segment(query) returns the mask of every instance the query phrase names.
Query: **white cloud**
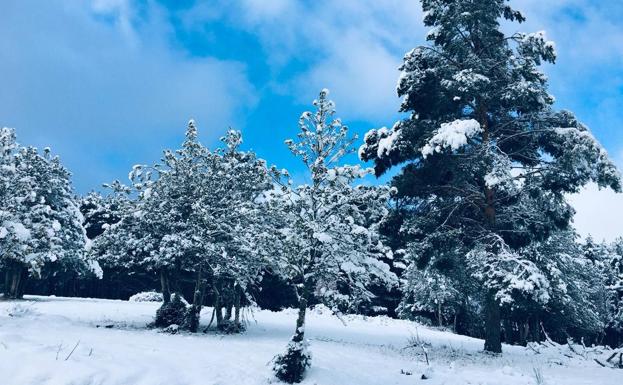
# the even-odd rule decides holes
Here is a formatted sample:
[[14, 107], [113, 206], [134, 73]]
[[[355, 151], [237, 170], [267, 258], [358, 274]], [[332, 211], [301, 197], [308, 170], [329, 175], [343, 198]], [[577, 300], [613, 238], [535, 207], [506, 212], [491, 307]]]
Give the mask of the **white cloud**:
[[594, 184], [589, 184], [578, 193], [570, 196], [569, 201], [576, 211], [573, 224], [575, 228], [582, 237], [586, 237], [590, 234], [595, 240], [599, 241], [603, 240], [610, 241], [623, 236], [623, 194], [617, 193], [610, 189], [600, 189]]
[[386, 119], [396, 110], [399, 104], [399, 100], [396, 94], [395, 87], [400, 60], [389, 52], [383, 46], [371, 44], [356, 33], [349, 32], [344, 36], [338, 38], [339, 44], [349, 49], [333, 51], [329, 60], [322, 61], [305, 72], [295, 77], [292, 84], [299, 102], [304, 103], [309, 103], [319, 90], [326, 87], [330, 89], [334, 100], [341, 115], [354, 119], [368, 120], [372, 121]]
[[[353, 120], [365, 120], [382, 122], [396, 115], [399, 104], [395, 89], [399, 73], [397, 69], [405, 52], [422, 41], [425, 31], [422, 22], [422, 14], [419, 2], [358, 0], [303, 2], [291, 0], [281, 0], [269, 3], [255, 0], [239, 0], [235, 2], [220, 2], [207, 11], [204, 4], [199, 4], [185, 13], [183, 17], [187, 24], [189, 19], [198, 24], [212, 22], [217, 9], [239, 27], [257, 36], [261, 43], [274, 76], [270, 85], [273, 91], [290, 96], [300, 103], [308, 104], [322, 87], [330, 88], [341, 115]], [[290, 63], [298, 63], [296, 72], [285, 78], [278, 76]], [[203, 20], [195, 15], [202, 13], [210, 15]]]
[[93, 188], [113, 178], [124, 178], [127, 172], [119, 173], [120, 169], [136, 163], [149, 163], [158, 159], [163, 148], [182, 141], [186, 123], [191, 116], [198, 121], [202, 139], [207, 142], [216, 139], [231, 124], [243, 124], [245, 113], [257, 100], [256, 91], [247, 78], [245, 64], [208, 57], [190, 57], [185, 51], [174, 49], [170, 43], [172, 29], [164, 9], [151, 2], [133, 7], [123, 0], [100, 0], [92, 3], [57, 0], [44, 2], [26, 1], [11, 1], [2, 5], [4, 21], [0, 27], [0, 51], [6, 54], [0, 62], [3, 83], [0, 89], [0, 125], [16, 127], [20, 142], [42, 146], [50, 145], [74, 173], [82, 190]]

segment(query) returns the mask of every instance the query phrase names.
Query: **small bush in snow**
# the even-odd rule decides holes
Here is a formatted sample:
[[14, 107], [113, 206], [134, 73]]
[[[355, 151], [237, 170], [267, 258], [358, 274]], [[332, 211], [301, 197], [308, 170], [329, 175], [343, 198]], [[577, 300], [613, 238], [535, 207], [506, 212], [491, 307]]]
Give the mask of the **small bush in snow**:
[[300, 342], [294, 341], [290, 341], [284, 354], [279, 355], [275, 357], [273, 369], [277, 378], [282, 381], [289, 383], [298, 383], [302, 381], [305, 371], [311, 364], [311, 355], [307, 348], [309, 344], [305, 341]]
[[129, 298], [130, 303], [131, 302], [163, 302], [163, 297], [162, 293], [160, 293], [153, 291], [149, 291], [145, 292], [141, 292], [134, 295]]
[[38, 313], [34, 310], [32, 305], [16, 304], [12, 306], [7, 310], [8, 316], [17, 318], [31, 315], [35, 315]]
[[162, 330], [163, 333], [176, 334], [178, 333], [180, 329], [179, 325], [175, 324], [173, 324], [168, 326]]
[[161, 327], [165, 328], [172, 325], [182, 325], [187, 311], [187, 304], [180, 295], [174, 294], [172, 297], [170, 302], [164, 304], [157, 310], [154, 325], [156, 327]]
[[229, 334], [235, 334], [244, 332], [246, 329], [246, 325], [240, 322], [236, 322], [231, 320], [225, 320], [222, 324], [218, 326], [218, 330], [224, 333]]

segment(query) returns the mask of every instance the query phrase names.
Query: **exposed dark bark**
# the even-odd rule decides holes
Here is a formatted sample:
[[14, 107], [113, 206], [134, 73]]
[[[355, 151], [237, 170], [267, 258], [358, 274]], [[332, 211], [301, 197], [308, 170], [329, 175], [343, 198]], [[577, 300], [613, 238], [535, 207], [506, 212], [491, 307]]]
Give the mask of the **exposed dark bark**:
[[443, 322], [442, 307], [441, 301], [438, 301], [437, 308], [437, 314], [438, 322], [438, 326], [441, 327], [443, 326]]
[[485, 318], [485, 343], [484, 350], [495, 353], [502, 353], [501, 338], [501, 315], [499, 302], [495, 297], [495, 293], [491, 291], [488, 292], [486, 297]]
[[27, 266], [22, 263], [18, 262], [10, 262], [7, 266], [5, 277], [5, 290], [4, 297], [10, 299], [19, 299], [23, 298], [25, 287], [26, 282], [28, 275], [28, 271]]
[[242, 291], [240, 287], [236, 285], [235, 297], [234, 304], [235, 310], [234, 321], [236, 326], [240, 326], [240, 319], [241, 301]]
[[213, 281], [213, 299], [214, 311], [216, 316], [217, 324], [217, 328], [222, 328], [224, 324], [224, 319], [222, 311], [222, 307], [220, 291], [218, 285], [218, 279], [215, 278]]
[[169, 275], [167, 270], [163, 268], [163, 269], [160, 270], [160, 277], [161, 289], [163, 297], [163, 302], [165, 303], [169, 303], [171, 299], [171, 291], [170, 284]]
[[302, 342], [304, 339], [305, 325], [306, 311], [308, 303], [308, 298], [307, 290], [303, 289], [299, 296], [299, 307], [295, 332], [292, 341], [297, 342]]
[[528, 340], [528, 336], [530, 332], [530, 328], [528, 320], [527, 319], [521, 323], [519, 329], [519, 343], [524, 346], [527, 345]]
[[189, 331], [195, 333], [198, 329], [200, 318], [200, 313], [202, 308], [205, 291], [205, 286], [206, 286], [202, 268], [198, 268], [197, 277], [193, 298], [193, 302], [188, 312], [186, 323], [186, 326]]
[[531, 319], [532, 324], [530, 328], [530, 336], [529, 334], [530, 341], [535, 342], [539, 342], [541, 339], [541, 328], [540, 319], [538, 315], [534, 315]]
[[225, 317], [225, 319], [229, 321], [230, 320], [231, 320], [233, 312], [233, 303], [231, 303], [226, 306]]

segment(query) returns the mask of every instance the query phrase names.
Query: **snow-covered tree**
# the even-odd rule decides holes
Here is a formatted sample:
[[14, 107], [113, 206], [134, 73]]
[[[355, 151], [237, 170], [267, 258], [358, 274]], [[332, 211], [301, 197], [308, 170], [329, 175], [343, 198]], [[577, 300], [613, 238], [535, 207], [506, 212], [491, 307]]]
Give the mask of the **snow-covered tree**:
[[[97, 242], [97, 249], [103, 252], [105, 259], [123, 258], [126, 263], [138, 265], [160, 273], [165, 308], [171, 299], [171, 293], [179, 291], [178, 277], [184, 272], [194, 274], [196, 286], [191, 307], [188, 312], [184, 326], [193, 331], [198, 328], [199, 314], [206, 293], [207, 283], [211, 284], [218, 326], [223, 329], [226, 323], [222, 314], [223, 287], [230, 287], [237, 298], [244, 293], [247, 286], [260, 276], [262, 262], [260, 251], [252, 245], [254, 237], [260, 233], [258, 216], [260, 204], [256, 201], [263, 191], [273, 187], [265, 162], [251, 153], [239, 150], [242, 139], [239, 132], [231, 130], [222, 139], [226, 147], [211, 151], [199, 143], [195, 123], [190, 121], [182, 148], [176, 151], [165, 151], [162, 162], [153, 166], [135, 166], [130, 174], [132, 185], [129, 194], [119, 186], [125, 213], [120, 222], [111, 226]], [[128, 196], [136, 196], [129, 205], [124, 199]]]
[[386, 251], [379, 239], [377, 229], [380, 221], [387, 212], [386, 202], [389, 195], [389, 189], [385, 187], [365, 186], [352, 186], [353, 181], [366, 175], [368, 171], [359, 166], [341, 165], [341, 158], [351, 152], [354, 139], [348, 136], [348, 128], [338, 119], [334, 118], [334, 103], [327, 98], [328, 90], [323, 90], [313, 104], [317, 111], [303, 113], [299, 122], [300, 131], [296, 140], [287, 140], [286, 144], [294, 155], [302, 161], [309, 174], [311, 183], [293, 188], [286, 186], [280, 199], [271, 200], [279, 212], [276, 226], [279, 238], [276, 243], [281, 250], [273, 257], [278, 271], [295, 285], [299, 304], [299, 310], [295, 332], [285, 354], [276, 357], [274, 369], [278, 378], [290, 382], [299, 382], [310, 361], [304, 336], [306, 310], [312, 296], [337, 311], [349, 309], [370, 298], [369, 284], [378, 282], [388, 285], [395, 283], [395, 277], [378, 257]]
[[414, 269], [409, 270], [409, 274], [416, 274], [416, 276], [407, 276], [405, 280], [405, 284], [402, 289], [405, 296], [405, 300], [401, 304], [399, 308], [399, 315], [403, 318], [411, 318], [419, 313], [430, 313], [435, 315], [438, 326], [444, 326], [450, 322], [454, 322], [462, 302], [463, 296], [456, 282], [446, 275], [442, 274], [431, 268], [425, 268], [424, 270]]
[[[50, 150], [46, 148], [41, 155], [36, 148], [17, 146], [13, 129], [1, 128], [0, 135], [1, 156], [0, 161], [0, 262], [6, 274], [5, 289], [5, 298], [19, 298], [23, 296], [25, 283], [29, 273], [38, 276], [44, 264], [61, 261], [68, 267], [77, 267], [82, 264], [90, 263], [84, 257], [86, 236], [82, 224], [82, 217], [70, 180], [70, 174], [61, 163], [59, 158], [51, 156]], [[96, 270], [98, 265], [91, 265]]]
[[544, 337], [541, 329], [545, 328], [551, 337], [563, 342], [570, 336], [595, 340], [602, 331], [604, 326], [599, 305], [603, 286], [601, 279], [599, 265], [586, 257], [576, 239], [577, 235], [571, 230], [553, 232], [546, 240], [534, 242], [520, 251], [526, 261], [533, 263], [542, 278], [539, 296], [527, 295], [531, 291], [521, 290], [511, 294], [514, 299], [504, 314], [518, 325], [520, 342], [539, 341]]
[[604, 311], [607, 337], [610, 344], [618, 347], [623, 340], [623, 239], [617, 239], [604, 252], [603, 248], [600, 250], [593, 249], [592, 255], [600, 256], [605, 302]]
[[[398, 190], [398, 197], [409, 202], [403, 232], [416, 242], [431, 245], [429, 255], [417, 257], [454, 261], [468, 268], [470, 275], [482, 285], [485, 302], [485, 351], [501, 352], [500, 308], [514, 299], [509, 293], [519, 291], [536, 298], [543, 293], [546, 281], [536, 265], [517, 252], [535, 240], [544, 239], [553, 231], [567, 226], [573, 213], [563, 194], [577, 192], [580, 186], [590, 181], [620, 190], [619, 174], [604, 150], [586, 127], [569, 111], [554, 111], [551, 106], [554, 99], [547, 91], [547, 79], [539, 69], [542, 62], [555, 62], [554, 44], [546, 40], [543, 32], [505, 35], [500, 31], [500, 20], [524, 22], [524, 16], [508, 6], [506, 0], [477, 1], [455, 0], [422, 0], [425, 25], [432, 28], [427, 36], [430, 45], [418, 47], [406, 54], [397, 90], [403, 100], [400, 110], [411, 114], [393, 126], [368, 132], [359, 155], [364, 160], [374, 160], [376, 174], [381, 175], [394, 166], [406, 164], [392, 182]], [[410, 267], [415, 268], [422, 263], [412, 263]]]
[[124, 210], [130, 202], [127, 193], [123, 193], [123, 189], [119, 182], [115, 182], [111, 185], [104, 186], [111, 189], [111, 194], [104, 196], [97, 192], [92, 191], [82, 198], [80, 202], [80, 210], [84, 217], [84, 221], [83, 225], [90, 240], [94, 239], [103, 233], [109, 227], [120, 221]]

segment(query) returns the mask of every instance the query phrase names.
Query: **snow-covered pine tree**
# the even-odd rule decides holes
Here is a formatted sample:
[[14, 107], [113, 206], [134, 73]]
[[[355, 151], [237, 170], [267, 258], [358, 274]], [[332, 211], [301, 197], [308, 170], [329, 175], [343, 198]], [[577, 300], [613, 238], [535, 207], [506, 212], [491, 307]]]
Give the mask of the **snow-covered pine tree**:
[[[123, 208], [128, 204], [129, 198], [126, 194], [122, 193], [123, 188], [121, 188], [120, 183], [117, 181], [110, 185], [104, 186], [111, 189], [111, 194], [104, 196], [97, 192], [93, 191], [81, 198], [80, 205], [80, 210], [84, 217], [84, 221], [83, 225], [87, 233], [87, 237], [92, 240], [99, 236], [109, 227], [117, 223], [121, 220]], [[112, 185], [119, 185], [117, 188]]]
[[[226, 147], [211, 151], [199, 143], [195, 123], [190, 121], [182, 148], [176, 151], [165, 151], [162, 162], [153, 166], [135, 166], [130, 174], [132, 185], [129, 191], [119, 186], [121, 207], [126, 207], [121, 221], [113, 225], [96, 240], [97, 248], [107, 260], [123, 259], [122, 263], [138, 265], [160, 274], [164, 303], [156, 318], [156, 326], [166, 326], [172, 322], [196, 332], [208, 284], [211, 284], [218, 328], [223, 329], [231, 325], [221, 312], [228, 305], [221, 294], [223, 287], [231, 288], [233, 303], [245, 293], [247, 287], [258, 279], [265, 263], [260, 250], [254, 247], [254, 237], [265, 232], [261, 227], [259, 204], [255, 201], [263, 191], [273, 187], [264, 161], [257, 158], [253, 152], [244, 152], [239, 149], [242, 139], [239, 132], [231, 130], [222, 139]], [[169, 311], [169, 304], [179, 310], [179, 302], [171, 303], [172, 293], [179, 293], [179, 276], [184, 273], [194, 275], [195, 288], [190, 309], [183, 316], [176, 311]], [[240, 329], [239, 315], [240, 305], [235, 310], [233, 331]], [[135, 200], [125, 200], [129, 196], [136, 196]]]
[[19, 147], [15, 141], [15, 135], [13, 129], [3, 128], [0, 132], [1, 158], [0, 185], [0, 262], [5, 272], [5, 298], [21, 298], [24, 293], [25, 283], [30, 272], [37, 277], [44, 264], [62, 260], [65, 266], [76, 268], [83, 264], [88, 264], [98, 272], [98, 266], [84, 259], [85, 253], [86, 234], [82, 226], [82, 216], [79, 210], [78, 203], [70, 182], [70, 174], [60, 162], [60, 158], [51, 156], [50, 150], [46, 148], [42, 154], [34, 147]]
[[505, 330], [507, 342], [511, 343], [518, 341], [523, 344], [529, 341], [539, 341], [543, 338], [542, 329], [546, 330], [550, 337], [564, 343], [569, 336], [579, 339], [596, 342], [604, 327], [599, 306], [603, 283], [600, 280], [600, 267], [595, 261], [586, 257], [577, 241], [578, 235], [572, 230], [554, 231], [546, 240], [534, 242], [519, 251], [525, 260], [533, 263], [542, 276], [543, 281], [539, 288], [539, 295], [524, 295], [525, 291], [517, 290], [513, 303], [506, 310], [505, 319], [517, 325], [518, 337], [515, 341], [510, 335], [512, 330]]
[[619, 347], [623, 341], [623, 237], [613, 242], [604, 252], [603, 248], [594, 247], [591, 254], [599, 256], [601, 261], [603, 286], [605, 293], [605, 307], [604, 311], [606, 328], [606, 342], [615, 347]]
[[140, 265], [137, 250], [140, 244], [135, 240], [141, 236], [136, 232], [141, 230], [132, 214], [136, 211], [136, 195], [131, 194], [131, 189], [117, 181], [102, 186], [109, 191], [103, 195], [96, 192], [91, 192], [82, 198], [80, 208], [84, 218], [83, 226], [91, 243], [90, 254], [92, 258], [98, 261], [103, 271], [103, 281], [94, 282], [92, 289], [96, 291], [98, 296], [102, 296], [106, 298], [124, 298], [145, 288], [145, 284], [153, 279], [151, 273], [147, 271]]
[[408, 274], [416, 274], [403, 277], [405, 283], [402, 288], [405, 298], [398, 310], [398, 313], [401, 318], [413, 318], [420, 314], [424, 314], [428, 313], [434, 315], [436, 323], [440, 327], [448, 324], [455, 325], [455, 321], [463, 300], [464, 296], [459, 287], [458, 282], [446, 275], [440, 273], [430, 266], [428, 266], [422, 270], [418, 269], [409, 269]]
[[501, 352], [500, 333], [500, 304], [513, 299], [504, 294], [510, 281], [526, 289], [538, 287], [538, 282], [525, 282], [538, 274], [533, 264], [529, 264], [515, 251], [536, 239], [545, 239], [550, 231], [567, 226], [573, 212], [564, 200], [564, 194], [578, 191], [579, 186], [591, 181], [620, 190], [619, 174], [604, 150], [585, 127], [568, 111], [557, 112], [552, 109], [553, 98], [547, 91], [547, 79], [538, 68], [541, 62], [555, 62], [554, 44], [545, 40], [544, 32], [504, 35], [500, 29], [500, 20], [524, 22], [523, 15], [509, 7], [506, 0], [473, 1], [463, 0], [422, 0], [425, 25], [432, 28], [427, 36], [431, 44], [419, 47], [406, 54], [397, 90], [403, 100], [400, 110], [411, 114], [390, 129], [371, 130], [365, 137], [365, 144], [359, 149], [362, 160], [374, 160], [376, 174], [381, 175], [394, 166], [407, 163], [391, 183], [398, 189], [398, 196], [409, 201], [409, 219], [404, 225], [416, 242], [431, 245], [430, 254], [418, 257], [459, 263], [470, 268], [471, 276], [481, 281], [485, 298], [485, 351]]
[[228, 332], [236, 332], [242, 329], [240, 318], [241, 301], [251, 285], [257, 283], [267, 263], [267, 254], [256, 246], [260, 238], [274, 229], [267, 228], [262, 216], [264, 206], [260, 201], [265, 191], [272, 189], [272, 181], [265, 161], [258, 158], [254, 152], [241, 150], [242, 138], [240, 131], [230, 130], [221, 139], [225, 147], [216, 149], [211, 155], [205, 157], [200, 182], [198, 186], [199, 196], [196, 203], [195, 214], [199, 225], [195, 234], [204, 242], [204, 252], [200, 253], [199, 266], [204, 269], [210, 279], [214, 309], [218, 329]]
[[357, 165], [341, 165], [341, 159], [353, 151], [352, 144], [357, 138], [348, 137], [348, 128], [338, 119], [334, 118], [334, 103], [327, 98], [328, 90], [322, 90], [318, 99], [313, 102], [316, 112], [304, 112], [300, 119], [297, 140], [287, 140], [286, 144], [294, 155], [302, 161], [310, 177], [311, 184], [299, 186], [293, 189], [286, 187], [281, 200], [270, 200], [279, 210], [277, 225], [279, 239], [276, 243], [280, 249], [274, 258], [277, 270], [296, 286], [299, 308], [295, 332], [285, 353], [276, 357], [274, 367], [277, 378], [289, 382], [300, 382], [311, 361], [305, 338], [305, 319], [307, 307], [312, 297], [328, 305], [336, 312], [356, 307], [359, 302], [370, 298], [369, 285], [373, 283], [388, 285], [396, 283], [396, 278], [389, 270], [389, 266], [379, 260], [380, 254], [386, 251], [379, 239], [377, 231], [379, 223], [387, 211], [388, 187], [352, 186], [353, 182], [370, 172]]

